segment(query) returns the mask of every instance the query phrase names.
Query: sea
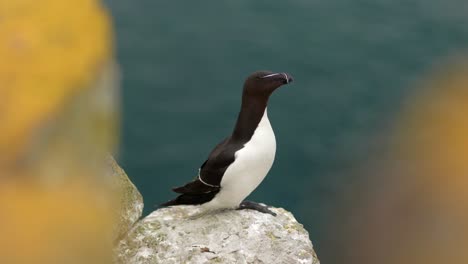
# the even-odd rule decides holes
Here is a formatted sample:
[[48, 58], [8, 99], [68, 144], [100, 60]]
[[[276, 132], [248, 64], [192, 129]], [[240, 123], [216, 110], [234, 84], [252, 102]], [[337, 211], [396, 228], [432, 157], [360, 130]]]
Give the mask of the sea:
[[278, 1], [274, 0], [180, 1], [138, 0], [106, 0], [105, 4], [110, 12], [115, 31], [116, 55], [122, 74], [122, 113], [121, 142], [118, 160], [144, 197], [146, 216], [160, 204], [174, 197], [170, 189], [193, 179], [212, 148], [232, 131], [239, 110], [243, 81], [254, 70], [267, 70], [290, 73], [294, 78], [293, 83], [276, 91], [270, 99], [268, 113], [277, 141], [276, 160], [269, 174], [248, 199], [289, 210], [307, 230], [322, 263], [336, 263], [340, 253], [336, 246], [347, 234], [337, 234], [336, 217], [343, 217], [341, 224], [345, 226], [347, 220], [340, 211], [343, 192], [359, 195], [357, 186], [367, 180], [352, 172], [360, 164], [370, 159], [383, 148], [379, 139], [388, 130], [414, 86], [432, 68], [449, 57], [468, 53], [468, 1], [464, 0], [300, 0]]

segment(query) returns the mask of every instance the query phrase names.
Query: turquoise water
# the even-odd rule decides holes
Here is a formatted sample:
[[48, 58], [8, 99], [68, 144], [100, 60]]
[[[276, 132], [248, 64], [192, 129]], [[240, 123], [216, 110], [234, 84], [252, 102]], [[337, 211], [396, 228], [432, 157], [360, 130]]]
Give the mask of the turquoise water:
[[277, 138], [277, 157], [270, 174], [250, 198], [290, 210], [309, 231], [317, 252], [323, 263], [337, 263], [340, 253], [336, 248], [344, 234], [337, 234], [331, 220], [336, 216], [341, 194], [363, 180], [350, 172], [356, 165], [370, 158], [382, 148], [378, 138], [387, 128], [417, 78], [441, 58], [454, 55], [468, 47], [468, 2], [464, 0], [395, 0], [331, 1], [327, 0], [259, 1], [197, 1], [107, 0], [108, 5], [114, 17], [117, 36], [117, 52], [123, 75], [123, 132], [120, 162], [144, 196], [146, 214], [153, 210], [153, 206], [174, 197], [169, 189], [192, 179], [213, 146], [231, 132], [238, 111], [243, 80], [250, 72], [260, 69], [290, 72], [296, 81], [274, 94], [270, 101], [269, 116]]

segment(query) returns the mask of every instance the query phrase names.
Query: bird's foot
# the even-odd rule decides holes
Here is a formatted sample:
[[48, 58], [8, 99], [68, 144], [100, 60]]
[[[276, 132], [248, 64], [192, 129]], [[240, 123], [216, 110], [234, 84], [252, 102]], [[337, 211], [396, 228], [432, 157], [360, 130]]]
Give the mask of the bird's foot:
[[262, 213], [270, 214], [274, 216], [277, 214], [267, 208], [269, 208], [269, 206], [262, 204], [250, 201], [243, 201], [239, 206], [237, 209], [238, 210], [248, 209], [255, 210]]

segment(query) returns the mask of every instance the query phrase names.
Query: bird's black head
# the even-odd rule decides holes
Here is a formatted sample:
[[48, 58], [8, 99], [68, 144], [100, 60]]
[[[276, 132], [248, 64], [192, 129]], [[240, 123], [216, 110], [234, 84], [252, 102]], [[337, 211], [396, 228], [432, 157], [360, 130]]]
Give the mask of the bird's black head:
[[272, 93], [278, 88], [293, 81], [291, 75], [284, 73], [276, 73], [268, 71], [258, 71], [251, 74], [246, 80], [244, 84], [244, 95], [263, 96], [268, 96]]

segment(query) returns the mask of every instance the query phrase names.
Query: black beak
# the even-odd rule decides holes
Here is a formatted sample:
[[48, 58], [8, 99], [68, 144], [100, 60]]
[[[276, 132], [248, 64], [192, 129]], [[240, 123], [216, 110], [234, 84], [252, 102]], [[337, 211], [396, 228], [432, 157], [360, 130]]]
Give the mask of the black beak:
[[287, 73], [280, 73], [283, 77], [283, 82], [284, 84], [288, 84], [294, 81], [293, 80], [293, 79], [291, 75]]
[[281, 80], [283, 84], [288, 84], [293, 81], [293, 79], [291, 75], [283, 72], [284, 73], [274, 73], [268, 74], [259, 78], [274, 78], [274, 80]]

